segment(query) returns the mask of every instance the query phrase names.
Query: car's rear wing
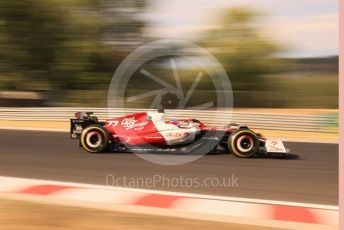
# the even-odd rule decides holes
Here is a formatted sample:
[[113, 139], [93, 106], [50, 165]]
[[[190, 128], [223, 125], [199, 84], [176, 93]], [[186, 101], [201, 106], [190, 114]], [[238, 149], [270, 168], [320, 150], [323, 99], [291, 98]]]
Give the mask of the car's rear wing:
[[76, 113], [75, 114], [75, 118], [71, 119], [70, 120], [70, 130], [71, 138], [74, 139], [79, 139], [83, 130], [89, 126], [93, 124], [99, 124], [104, 125], [104, 122], [99, 122], [97, 117], [93, 116], [90, 116], [94, 113], [92, 112], [78, 112]]

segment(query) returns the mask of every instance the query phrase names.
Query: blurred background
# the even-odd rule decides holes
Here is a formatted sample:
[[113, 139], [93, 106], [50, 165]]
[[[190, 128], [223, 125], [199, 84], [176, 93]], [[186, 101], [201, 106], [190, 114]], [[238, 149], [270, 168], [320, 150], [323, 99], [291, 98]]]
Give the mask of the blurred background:
[[[237, 0], [230, 1], [222, 0], [159, 1], [155, 0], [31, 0], [12, 1], [0, 0], [0, 106], [81, 106], [106, 107], [108, 88], [113, 74], [120, 63], [134, 49], [148, 42], [164, 38], [185, 39], [205, 48], [220, 61], [230, 78], [234, 96], [234, 106], [238, 108], [314, 108], [329, 109], [338, 108], [338, 1], [330, 0], [271, 1]], [[180, 73], [182, 81], [192, 82], [195, 77], [192, 70], [185, 67]], [[205, 95], [209, 95], [207, 82], [203, 82], [197, 92], [199, 98]], [[150, 83], [140, 80], [138, 92], [143, 92], [151, 88]]]

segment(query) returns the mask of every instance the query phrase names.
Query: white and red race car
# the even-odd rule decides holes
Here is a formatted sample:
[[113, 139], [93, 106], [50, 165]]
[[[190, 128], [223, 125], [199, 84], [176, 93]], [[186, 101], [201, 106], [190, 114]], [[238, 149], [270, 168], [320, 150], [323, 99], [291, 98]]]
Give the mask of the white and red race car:
[[210, 152], [214, 151], [219, 147], [230, 153], [238, 157], [247, 158], [260, 154], [271, 155], [286, 156], [289, 150], [285, 148], [283, 142], [279, 140], [269, 140], [265, 138], [260, 134], [253, 131], [246, 126], [231, 124], [226, 128], [218, 128], [208, 127], [203, 123], [196, 119], [164, 120], [165, 112], [141, 112], [115, 118], [108, 119], [104, 122], [99, 122], [96, 116], [91, 116], [93, 112], [77, 112], [74, 119], [71, 119], [71, 128], [70, 130], [72, 139], [80, 139], [80, 146], [84, 148], [87, 152], [96, 153], [103, 152], [107, 150], [117, 151], [162, 152], [172, 152], [193, 153], [203, 151]]

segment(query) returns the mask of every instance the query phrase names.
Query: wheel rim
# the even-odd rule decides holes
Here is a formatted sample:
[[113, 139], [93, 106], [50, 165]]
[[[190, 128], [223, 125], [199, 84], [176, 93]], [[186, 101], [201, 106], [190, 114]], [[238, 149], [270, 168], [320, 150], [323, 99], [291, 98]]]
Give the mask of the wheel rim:
[[236, 146], [239, 151], [243, 153], [247, 153], [251, 152], [254, 148], [254, 141], [252, 137], [248, 135], [242, 135], [244, 136], [240, 136], [237, 141]]
[[94, 131], [89, 133], [86, 135], [86, 142], [89, 147], [96, 148], [100, 146], [102, 141], [102, 137], [101, 136], [98, 132]]

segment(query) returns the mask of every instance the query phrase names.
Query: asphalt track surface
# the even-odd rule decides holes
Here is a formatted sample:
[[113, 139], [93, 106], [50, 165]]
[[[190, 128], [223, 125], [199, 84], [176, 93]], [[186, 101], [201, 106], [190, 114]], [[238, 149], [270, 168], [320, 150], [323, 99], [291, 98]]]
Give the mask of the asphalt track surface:
[[[215, 195], [275, 200], [334, 205], [338, 205], [338, 144], [330, 144], [300, 143], [293, 142], [285, 143], [286, 147], [291, 149], [294, 155], [289, 159], [264, 158], [240, 159], [230, 154], [207, 155], [194, 162], [179, 166], [166, 166], [153, 164], [142, 159], [131, 153], [119, 153], [91, 154], [78, 147], [77, 141], [70, 139], [68, 133], [27, 131], [0, 130], [0, 176], [6, 176], [65, 181], [105, 185], [107, 174], [110, 179], [108, 183], [113, 184], [112, 178], [125, 178], [126, 182], [122, 179], [117, 181], [117, 185], [134, 186], [128, 183], [139, 177], [138, 186], [142, 186], [142, 178], [164, 177], [164, 182], [158, 182], [154, 185], [148, 184], [147, 188], [152, 189]], [[231, 184], [227, 182], [228, 187], [207, 185], [199, 186], [205, 178], [217, 178], [221, 182], [225, 178], [232, 178], [237, 181]], [[197, 185], [187, 182], [185, 178], [192, 178], [190, 180], [201, 182]], [[171, 179], [184, 177], [185, 181], [180, 183], [180, 179]], [[178, 180], [179, 186], [172, 180]]]

